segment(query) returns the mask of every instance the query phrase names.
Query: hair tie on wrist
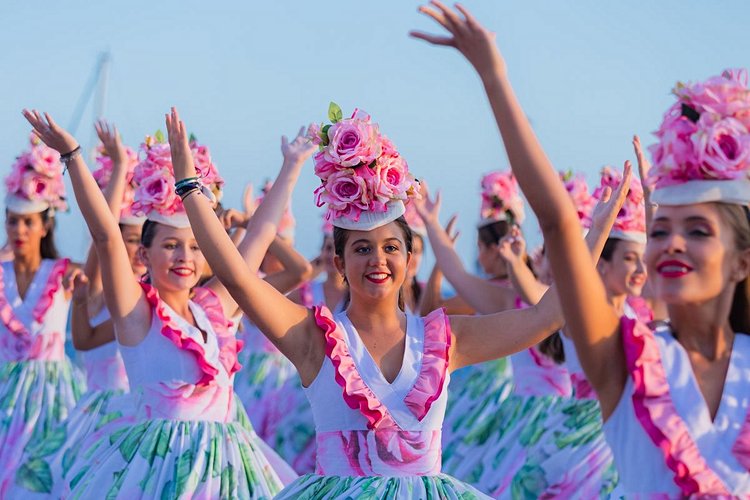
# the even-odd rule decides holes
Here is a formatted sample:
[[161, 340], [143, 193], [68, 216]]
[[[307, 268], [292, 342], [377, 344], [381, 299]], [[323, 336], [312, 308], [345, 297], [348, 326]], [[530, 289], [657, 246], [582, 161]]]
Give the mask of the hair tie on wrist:
[[76, 157], [80, 156], [82, 151], [80, 145], [79, 145], [71, 151], [67, 153], [60, 155], [60, 162], [64, 164], [64, 168], [62, 174], [64, 176], [67, 170], [69, 162], [76, 158]]

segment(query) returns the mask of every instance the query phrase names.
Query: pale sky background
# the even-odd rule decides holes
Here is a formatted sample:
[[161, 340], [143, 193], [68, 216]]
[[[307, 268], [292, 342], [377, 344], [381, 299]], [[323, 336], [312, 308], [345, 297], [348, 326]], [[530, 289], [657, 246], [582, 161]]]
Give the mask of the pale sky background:
[[[479, 205], [478, 189], [481, 173], [509, 166], [477, 76], [457, 52], [407, 38], [409, 29], [439, 30], [416, 11], [419, 2], [403, 0], [302, 2], [277, 0], [264, 2], [132, 1], [120, 2], [4, 0], [0, 5], [0, 96], [0, 173], [5, 178], [16, 155], [26, 146], [29, 128], [19, 112], [24, 106], [46, 110], [67, 127], [100, 52], [109, 50], [112, 56], [105, 116], [118, 125], [127, 144], [137, 147], [145, 135], [164, 127], [164, 112], [176, 104], [192, 132], [208, 147], [227, 182], [224, 204], [238, 207], [243, 184], [274, 177], [281, 162], [279, 135], [296, 133], [300, 125], [325, 119], [329, 100], [337, 101], [346, 113], [357, 107], [367, 110], [404, 155], [414, 173], [444, 191], [443, 220], [456, 211], [461, 213], [459, 250], [468, 266], [475, 258], [475, 227]], [[750, 3], [744, 0], [704, 2], [692, 0], [605, 2], [598, 0], [553, 1], [466, 0], [465, 5], [496, 34], [514, 86], [550, 158], [558, 169], [582, 170], [593, 183], [601, 166], [634, 158], [629, 140], [637, 132], [648, 145], [663, 113], [672, 101], [669, 93], [676, 80], [698, 80], [719, 72], [726, 67], [750, 67], [750, 43], [747, 32]], [[312, 258], [321, 244], [320, 211], [314, 207], [312, 192], [318, 182], [309, 163], [293, 196], [298, 248]], [[88, 234], [73, 201], [70, 213], [59, 215], [57, 237], [62, 253], [81, 260], [88, 242]], [[76, 136], [84, 146], [93, 147], [92, 106], [88, 107]], [[530, 242], [539, 242], [538, 230], [531, 216], [523, 226]]]

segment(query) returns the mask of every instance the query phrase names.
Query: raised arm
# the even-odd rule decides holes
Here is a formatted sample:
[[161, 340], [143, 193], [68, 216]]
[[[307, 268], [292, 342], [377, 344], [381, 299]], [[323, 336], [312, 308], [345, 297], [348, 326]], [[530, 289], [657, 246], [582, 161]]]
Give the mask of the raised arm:
[[448, 36], [438, 36], [416, 33], [412, 35], [435, 44], [455, 47], [463, 54], [476, 70], [483, 84], [503, 140], [512, 169], [528, 201], [538, 218], [543, 234], [555, 280], [560, 288], [560, 299], [569, 330], [574, 340], [586, 353], [581, 362], [588, 378], [597, 392], [605, 419], [613, 411], [622, 393], [626, 378], [625, 363], [618, 318], [607, 300], [604, 287], [596, 271], [593, 259], [582, 238], [579, 220], [572, 203], [536, 137], [531, 126], [515, 96], [507, 76], [504, 61], [495, 43], [494, 35], [483, 27], [467, 10], [459, 5], [456, 13], [435, 0], [430, 7], [423, 7], [419, 10], [447, 29]]
[[549, 287], [538, 280], [526, 263], [526, 244], [522, 234], [518, 227], [514, 227], [500, 242], [498, 246], [498, 250], [503, 258], [507, 263], [508, 274], [515, 291], [520, 296], [522, 300], [528, 304], [537, 304]]
[[[251, 272], [257, 272], [266, 253], [276, 237], [277, 226], [291, 194], [291, 188], [285, 185], [296, 183], [296, 175], [293, 181], [282, 180], [282, 185], [271, 199], [266, 197], [247, 222], [244, 235], [236, 247]], [[284, 160], [279, 177], [286, 179], [290, 172], [296, 171], [297, 176], [303, 164], [312, 154], [316, 148], [304, 137], [304, 126], [292, 142], [288, 141], [286, 137], [282, 138], [282, 152]], [[282, 258], [291, 266], [287, 273], [278, 277], [276, 282], [283, 291], [288, 291], [301, 282], [308, 270], [306, 260], [303, 264], [288, 254]], [[233, 315], [238, 305], [217, 275], [204, 285], [214, 290], [220, 299], [227, 315]]]
[[418, 212], [424, 221], [431, 246], [435, 255], [436, 261], [442, 272], [461, 297], [473, 308], [479, 313], [486, 314], [512, 309], [515, 304], [516, 293], [511, 288], [493, 283], [467, 272], [448, 235], [439, 222], [440, 192], [436, 195], [435, 200], [431, 199], [423, 182], [422, 193], [422, 199], [414, 201]]
[[[127, 165], [127, 154], [116, 127], [109, 125], [105, 120], [100, 120], [95, 125], [96, 132], [103, 145], [105, 154], [112, 160], [113, 167], [110, 179], [104, 191], [104, 197], [114, 218], [119, 221], [121, 206], [126, 183]], [[101, 272], [96, 251], [92, 248], [89, 252], [84, 267], [84, 272], [88, 280], [88, 291], [90, 297], [95, 297], [102, 293]], [[75, 336], [76, 330], [73, 330]]]
[[[247, 263], [233, 243], [213, 211], [209, 201], [197, 190], [185, 195], [183, 202], [197, 241], [213, 271], [240, 307], [280, 351], [296, 365], [304, 385], [309, 384], [317, 374], [324, 354], [323, 336], [318, 334], [312, 312], [290, 300], [253, 272], [249, 272]], [[299, 174], [301, 163], [285, 163], [270, 192], [266, 195], [267, 209], [256, 213], [258, 226], [264, 229], [267, 240], [258, 243], [267, 247], [276, 234], [275, 221], [278, 221]], [[179, 118], [177, 111], [173, 108], [171, 114], [167, 115], [167, 126], [176, 180], [195, 176], [195, 169], [184, 124]]]
[[[129, 258], [116, 219], [112, 214], [105, 198], [85, 163], [81, 154], [74, 154], [67, 164], [76, 200], [91, 234], [100, 262], [105, 300], [116, 327], [124, 319], [147, 323], [150, 319], [150, 310], [143, 297], [142, 289], [133, 274]], [[63, 155], [76, 151], [79, 147], [76, 140], [47, 114], [42, 115], [37, 111], [24, 110], [23, 114], [34, 128], [34, 132], [43, 142]], [[125, 343], [137, 343], [145, 336], [145, 332], [140, 332], [129, 339], [125, 339]], [[130, 332], [120, 328], [127, 338]]]
[[306, 281], [312, 278], [313, 268], [309, 261], [303, 256], [289, 243], [282, 238], [277, 236], [269, 247], [269, 252], [277, 258], [283, 266], [284, 270], [265, 277], [266, 281], [282, 293], [287, 293], [293, 290]]

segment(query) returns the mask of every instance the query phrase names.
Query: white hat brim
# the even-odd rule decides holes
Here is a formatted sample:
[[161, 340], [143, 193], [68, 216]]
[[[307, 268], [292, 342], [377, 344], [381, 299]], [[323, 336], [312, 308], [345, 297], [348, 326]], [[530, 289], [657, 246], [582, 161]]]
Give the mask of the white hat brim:
[[685, 205], [700, 203], [718, 202], [745, 205], [750, 204], [750, 179], [745, 178], [733, 180], [695, 180], [675, 185], [655, 189], [651, 196], [651, 201], [658, 205], [670, 206]]
[[187, 214], [185, 212], [181, 212], [170, 215], [164, 215], [157, 212], [152, 212], [147, 215], [148, 220], [180, 229], [191, 227]]
[[388, 202], [386, 206], [387, 210], [383, 212], [367, 211], [363, 211], [357, 221], [344, 217], [336, 218], [331, 221], [333, 225], [340, 228], [350, 230], [367, 231], [375, 229], [394, 221], [405, 214], [405, 205], [401, 200]]
[[42, 200], [30, 200], [12, 194], [8, 194], [5, 201], [7, 209], [15, 213], [27, 215], [27, 214], [40, 213], [50, 208], [49, 202]]

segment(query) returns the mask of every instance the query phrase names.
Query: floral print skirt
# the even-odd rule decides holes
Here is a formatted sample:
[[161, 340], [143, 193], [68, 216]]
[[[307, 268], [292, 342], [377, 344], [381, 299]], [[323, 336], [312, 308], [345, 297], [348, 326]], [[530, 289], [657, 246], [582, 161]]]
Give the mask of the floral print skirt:
[[5, 498], [6, 492], [14, 483], [25, 449], [29, 443], [37, 443], [43, 446], [54, 446], [54, 439], [60, 440], [52, 434], [58, 429], [60, 423], [68, 418], [85, 388], [85, 383], [79, 371], [75, 370], [69, 358], [59, 361], [41, 361], [37, 360], [0, 363], [0, 498]]

